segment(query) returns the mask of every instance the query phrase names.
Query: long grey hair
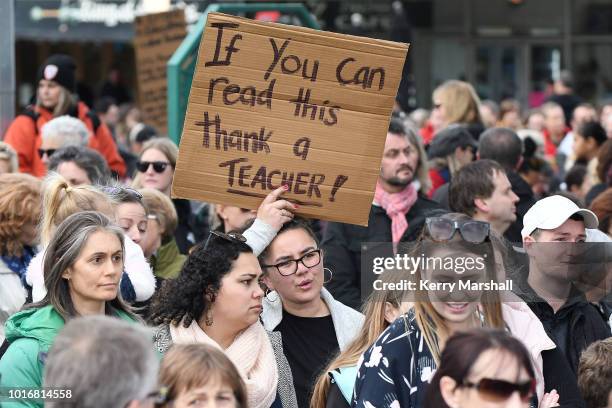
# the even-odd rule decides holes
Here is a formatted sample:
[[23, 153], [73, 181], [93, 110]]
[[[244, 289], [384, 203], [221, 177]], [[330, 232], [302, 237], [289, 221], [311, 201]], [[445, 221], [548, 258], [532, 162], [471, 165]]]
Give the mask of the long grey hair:
[[[103, 231], [111, 233], [119, 239], [123, 252], [125, 252], [123, 231], [102, 213], [93, 211], [83, 211], [72, 215], [65, 219], [58, 227], [45, 252], [43, 261], [44, 281], [47, 292], [46, 296], [39, 302], [28, 306], [27, 309], [52, 305], [65, 321], [78, 315], [71, 297], [68, 281], [62, 276], [67, 269], [74, 265], [90, 237], [94, 232]], [[117, 309], [134, 317], [130, 308], [123, 301], [119, 290], [117, 297], [106, 304], [105, 313], [112, 316]]]

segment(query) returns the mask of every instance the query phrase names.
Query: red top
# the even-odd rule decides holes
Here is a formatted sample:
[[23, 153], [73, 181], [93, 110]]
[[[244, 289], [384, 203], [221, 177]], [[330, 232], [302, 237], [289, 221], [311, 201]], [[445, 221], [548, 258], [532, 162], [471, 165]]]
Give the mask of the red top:
[[[24, 115], [17, 116], [6, 132], [4, 141], [12, 146], [18, 153], [20, 173], [28, 173], [37, 177], [46, 176], [47, 170], [38, 153], [42, 141], [40, 131], [43, 125], [53, 119], [52, 113], [43, 108], [34, 106], [35, 111], [39, 114], [36, 125], [31, 117]], [[88, 146], [98, 151], [106, 160], [111, 170], [115, 171], [120, 177], [124, 177], [126, 172], [126, 166], [118, 151], [109, 129], [105, 124], [101, 123], [95, 134], [89, 137]], [[78, 102], [78, 118], [84, 122], [89, 131], [93, 133], [93, 124], [91, 118], [87, 116], [89, 109], [84, 103]]]

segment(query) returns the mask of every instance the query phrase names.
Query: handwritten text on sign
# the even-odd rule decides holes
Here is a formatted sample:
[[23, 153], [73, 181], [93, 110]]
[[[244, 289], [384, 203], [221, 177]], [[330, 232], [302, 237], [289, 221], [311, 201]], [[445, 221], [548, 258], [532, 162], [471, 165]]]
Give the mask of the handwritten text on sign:
[[266, 194], [284, 183], [290, 187], [285, 197], [301, 205], [300, 214], [317, 218], [366, 225], [393, 103], [408, 45], [275, 24], [265, 23], [214, 13], [210, 13], [202, 41], [187, 111], [173, 187], [173, 195], [255, 209]]

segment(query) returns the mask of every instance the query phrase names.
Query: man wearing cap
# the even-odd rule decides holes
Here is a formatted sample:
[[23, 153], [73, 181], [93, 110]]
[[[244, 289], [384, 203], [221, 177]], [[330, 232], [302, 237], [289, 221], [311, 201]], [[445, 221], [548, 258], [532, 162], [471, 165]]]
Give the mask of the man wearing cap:
[[88, 140], [88, 146], [98, 151], [105, 157], [111, 170], [121, 177], [125, 175], [125, 164], [118, 152], [116, 145], [108, 128], [84, 103], [77, 100], [74, 95], [76, 84], [75, 72], [76, 66], [72, 58], [62, 53], [50, 56], [39, 69], [36, 99], [35, 105], [29, 107], [12, 122], [5, 135], [5, 142], [11, 145], [18, 153], [20, 172], [31, 174], [38, 177], [45, 176], [47, 169], [41, 158], [45, 152], [40, 150], [41, 142], [41, 130], [44, 124], [56, 117], [67, 115], [80, 119], [87, 127], [91, 135]]
[[436, 190], [450, 181], [452, 177], [460, 168], [473, 161], [475, 152], [478, 146], [476, 141], [468, 131], [466, 127], [462, 125], [455, 124], [447, 127], [436, 134], [428, 149], [427, 154], [430, 161], [430, 169], [429, 173], [432, 183], [432, 188], [428, 193], [436, 202], [440, 203], [441, 199], [435, 195]]
[[[437, 204], [426, 198], [423, 192], [428, 190], [429, 184], [425, 154], [418, 138], [414, 133], [404, 128], [402, 122], [397, 119], [391, 119], [381, 162], [381, 168], [367, 227], [338, 223], [329, 223], [325, 231], [322, 243], [325, 254], [325, 266], [332, 272], [332, 277], [326, 287], [337, 300], [355, 309], [359, 309], [362, 302], [362, 280], [361, 259], [362, 243], [393, 243], [413, 241], [421, 231], [425, 220], [431, 211], [440, 208]], [[370, 293], [364, 288], [364, 295]]]
[[587, 301], [584, 295], [573, 284], [580, 273], [579, 263], [586, 239], [586, 228], [596, 228], [598, 224], [597, 216], [589, 210], [581, 209], [569, 199], [558, 194], [538, 201], [524, 215], [522, 234], [524, 248], [529, 258], [528, 275], [515, 284], [515, 292], [523, 298], [542, 322], [548, 334], [566, 357], [572, 370], [576, 373], [580, 354], [592, 342], [609, 337], [611, 333], [604, 317], [596, 307]]

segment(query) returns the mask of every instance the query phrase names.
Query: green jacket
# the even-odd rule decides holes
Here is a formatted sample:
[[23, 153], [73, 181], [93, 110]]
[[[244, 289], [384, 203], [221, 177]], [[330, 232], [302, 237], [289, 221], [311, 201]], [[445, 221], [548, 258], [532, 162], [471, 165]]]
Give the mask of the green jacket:
[[[14, 314], [5, 322], [5, 335], [10, 345], [0, 362], [0, 389], [4, 389], [5, 394], [7, 388], [25, 387], [30, 388], [41, 388], [43, 383], [44, 363], [48, 352], [57, 334], [65, 324], [63, 319], [51, 305], [36, 309], [27, 309]], [[12, 401], [5, 399], [0, 399], [0, 407], [5, 408], [43, 407], [43, 401], [26, 400]], [[132, 317], [118, 310], [117, 315], [124, 320], [133, 321]]]
[[155, 255], [152, 256], [150, 262], [155, 276], [162, 279], [173, 279], [177, 277], [187, 257], [179, 252], [180, 251], [174, 238], [168, 242], [160, 246]]

